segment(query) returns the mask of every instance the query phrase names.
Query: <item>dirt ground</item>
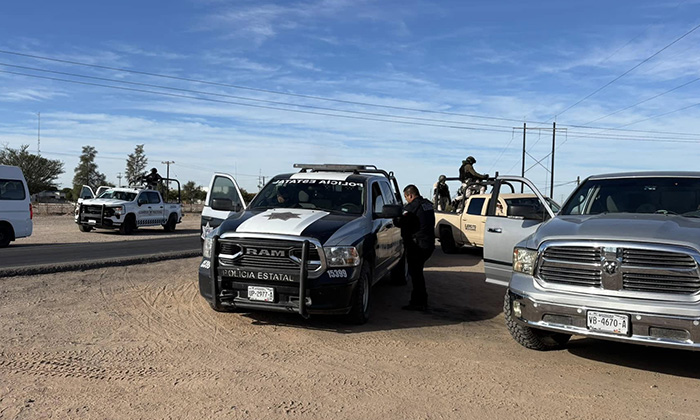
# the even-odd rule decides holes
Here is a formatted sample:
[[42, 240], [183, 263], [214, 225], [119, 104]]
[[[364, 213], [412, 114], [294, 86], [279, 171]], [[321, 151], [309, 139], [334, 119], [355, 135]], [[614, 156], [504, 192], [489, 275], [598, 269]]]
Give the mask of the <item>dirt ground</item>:
[[196, 280], [198, 258], [78, 272], [0, 279], [0, 419], [131, 419], [135, 418], [344, 419], [628, 419], [696, 419], [700, 412], [700, 367], [698, 353], [652, 348], [578, 338], [562, 351], [536, 352], [521, 347], [508, 335], [501, 310], [504, 289], [483, 283], [481, 256], [472, 252], [447, 256], [437, 249], [426, 270], [431, 307], [428, 313], [403, 312], [399, 307], [408, 300], [409, 288], [378, 284], [373, 290], [372, 320], [364, 326], [350, 326], [331, 316], [302, 320], [298, 315], [260, 312], [223, 314], [214, 312], [199, 295]]
[[117, 230], [105, 229], [96, 229], [88, 233], [81, 232], [72, 215], [35, 215], [33, 221], [33, 232], [30, 237], [17, 239], [11, 246], [16, 245], [63, 243], [92, 242], [103, 242], [150, 239], [169, 237], [187, 234], [197, 234], [200, 230], [200, 214], [186, 213], [180, 223], [176, 225], [176, 231], [172, 233], [166, 233], [161, 226], [140, 228], [131, 235], [120, 235]]

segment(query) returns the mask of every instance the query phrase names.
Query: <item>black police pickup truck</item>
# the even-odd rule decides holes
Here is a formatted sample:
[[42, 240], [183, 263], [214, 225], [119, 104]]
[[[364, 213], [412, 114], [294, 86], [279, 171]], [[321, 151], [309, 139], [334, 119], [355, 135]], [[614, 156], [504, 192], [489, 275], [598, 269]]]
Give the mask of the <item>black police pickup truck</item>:
[[[402, 213], [402, 203], [397, 182], [392, 173], [366, 165], [296, 165], [300, 172], [275, 176], [257, 195], [244, 211], [233, 215], [206, 236], [203, 246], [203, 259], [199, 267], [199, 291], [215, 311], [231, 311], [239, 309], [255, 309], [296, 312], [305, 317], [311, 314], [344, 314], [350, 322], [361, 324], [368, 320], [372, 285], [387, 275], [400, 282], [404, 281], [404, 256], [400, 231], [391, 220]], [[226, 199], [214, 200], [211, 205], [215, 209], [227, 210], [231, 205]]]

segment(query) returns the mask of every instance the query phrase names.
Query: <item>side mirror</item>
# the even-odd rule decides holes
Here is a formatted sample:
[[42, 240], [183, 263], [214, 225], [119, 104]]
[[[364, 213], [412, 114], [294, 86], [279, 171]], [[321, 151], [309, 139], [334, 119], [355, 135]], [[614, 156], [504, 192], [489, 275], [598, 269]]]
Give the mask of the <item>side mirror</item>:
[[240, 210], [240, 205], [238, 205], [239, 209], [237, 210], [233, 203], [231, 199], [225, 198], [216, 198], [212, 200], [211, 208], [215, 210], [224, 211], [230, 211], [235, 212]]
[[381, 212], [375, 216], [378, 218], [393, 218], [401, 216], [403, 213], [403, 207], [400, 205], [384, 205]]

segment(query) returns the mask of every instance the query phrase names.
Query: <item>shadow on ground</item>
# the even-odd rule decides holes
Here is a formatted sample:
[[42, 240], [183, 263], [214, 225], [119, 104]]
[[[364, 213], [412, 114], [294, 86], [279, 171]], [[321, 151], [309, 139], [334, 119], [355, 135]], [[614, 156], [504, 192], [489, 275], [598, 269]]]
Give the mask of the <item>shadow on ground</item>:
[[476, 266], [481, 263], [481, 256], [465, 253], [446, 255], [438, 247], [426, 266], [425, 275], [429, 298], [429, 309], [425, 312], [406, 311], [400, 308], [408, 303], [410, 297], [411, 285], [396, 286], [384, 281], [378, 283], [372, 288], [371, 319], [367, 324], [360, 326], [344, 323], [341, 316], [313, 316], [306, 320], [293, 313], [282, 313], [257, 311], [244, 313], [254, 324], [269, 325], [280, 325], [289, 327], [319, 329], [344, 333], [355, 333], [446, 325], [480, 321], [494, 318], [502, 312], [502, 303], [504, 288], [485, 283], [482, 270]]
[[567, 347], [567, 351], [576, 356], [595, 361], [613, 365], [629, 367], [629, 368], [688, 378], [700, 379], [700, 366], [697, 362], [698, 353], [693, 351], [653, 347], [587, 338], [580, 338], [571, 340]]

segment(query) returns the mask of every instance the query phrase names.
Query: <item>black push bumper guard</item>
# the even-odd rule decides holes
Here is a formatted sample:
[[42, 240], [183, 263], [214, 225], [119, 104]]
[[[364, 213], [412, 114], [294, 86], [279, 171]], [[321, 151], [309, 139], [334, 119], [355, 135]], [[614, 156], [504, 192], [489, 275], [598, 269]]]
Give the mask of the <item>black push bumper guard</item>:
[[[299, 289], [299, 297], [297, 307], [290, 306], [292, 310], [299, 313], [303, 318], [308, 318], [309, 316], [306, 306], [308, 275], [307, 265], [306, 263], [308, 259], [310, 242], [306, 239], [302, 245], [302, 252], [300, 266]], [[218, 270], [217, 267], [218, 260], [215, 256], [219, 239], [219, 235], [212, 238], [212, 246], [213, 258], [211, 259], [210, 272], [212, 288], [212, 295], [216, 305], [220, 297]], [[253, 308], [258, 308], [270, 310], [288, 310], [290, 307], [272, 307], [262, 304], [247, 303], [241, 306]]]
[[[80, 204], [78, 215], [78, 219], [77, 223], [80, 225], [103, 228], [114, 228], [119, 227], [122, 223], [115, 223], [111, 220], [105, 217], [105, 211], [107, 207], [103, 204], [92, 204], [89, 206], [95, 207], [100, 207], [100, 211], [99, 215], [96, 213], [86, 213], [85, 211], [86, 205]], [[95, 220], [95, 223], [89, 223], [89, 220]]]

